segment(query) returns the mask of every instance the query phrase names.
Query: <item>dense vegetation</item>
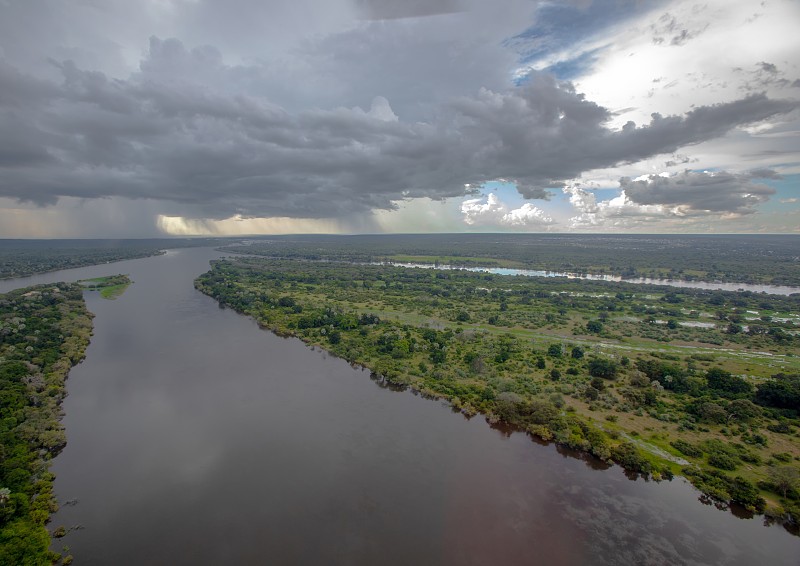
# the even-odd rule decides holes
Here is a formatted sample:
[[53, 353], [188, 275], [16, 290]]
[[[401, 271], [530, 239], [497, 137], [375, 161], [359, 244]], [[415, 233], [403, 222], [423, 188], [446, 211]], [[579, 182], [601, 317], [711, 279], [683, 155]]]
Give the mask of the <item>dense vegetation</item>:
[[59, 559], [58, 554], [49, 551], [50, 535], [45, 526], [57, 506], [53, 491], [53, 476], [49, 471], [49, 462], [67, 444], [61, 420], [61, 401], [66, 395], [65, 380], [71, 367], [82, 360], [91, 335], [91, 314], [86, 310], [80, 285], [59, 283], [54, 285], [32, 287], [0, 295], [0, 565], [9, 566], [50, 564]]
[[28, 276], [40, 273], [152, 256], [163, 253], [163, 249], [172, 248], [219, 245], [237, 240], [232, 240], [197, 238], [199, 239], [155, 239], [133, 240], [0, 240], [0, 279]]
[[800, 237], [789, 235], [700, 236], [696, 235], [600, 235], [552, 234], [481, 234], [421, 235], [302, 236], [273, 237], [250, 241], [250, 245], [234, 248], [241, 252], [285, 259], [321, 259], [358, 262], [385, 261], [437, 263], [467, 266], [505, 267], [580, 273], [605, 274], [631, 278], [641, 277], [800, 286]]
[[262, 326], [323, 347], [348, 360], [370, 368], [378, 380], [397, 386], [410, 387], [430, 397], [446, 399], [466, 415], [483, 414], [492, 422], [503, 421], [545, 439], [591, 453], [603, 460], [617, 462], [632, 472], [658, 479], [682, 473], [719, 505], [734, 501], [753, 511], [765, 511], [792, 521], [800, 517], [800, 495], [796, 478], [800, 453], [800, 341], [797, 332], [800, 297], [700, 290], [551, 278], [511, 277], [464, 271], [445, 271], [319, 261], [245, 258], [215, 262], [211, 271], [197, 279], [196, 286], [225, 305], [254, 317]]

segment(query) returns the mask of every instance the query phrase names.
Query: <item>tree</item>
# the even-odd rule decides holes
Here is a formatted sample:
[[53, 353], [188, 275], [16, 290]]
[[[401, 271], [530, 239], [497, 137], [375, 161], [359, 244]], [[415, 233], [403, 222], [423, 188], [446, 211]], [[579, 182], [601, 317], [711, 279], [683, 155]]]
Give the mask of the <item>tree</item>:
[[587, 331], [592, 333], [599, 334], [603, 329], [603, 323], [598, 320], [591, 320], [586, 324]]
[[796, 411], [800, 411], [800, 375], [793, 375], [775, 374], [771, 380], [759, 385], [755, 396], [755, 400], [759, 405], [784, 409], [791, 409]]
[[733, 375], [731, 373], [720, 368], [711, 368], [706, 374], [706, 378], [709, 388], [716, 391], [733, 394], [746, 394], [752, 391], [752, 385], [741, 378]]
[[560, 358], [562, 355], [562, 348], [561, 344], [551, 344], [548, 349], [548, 355], [555, 358]]
[[571, 354], [572, 358], [577, 359], [581, 359], [584, 357], [584, 353], [585, 353], [583, 348], [579, 346], [576, 346], [572, 348]]
[[429, 357], [430, 361], [435, 364], [440, 364], [445, 362], [446, 358], [446, 353], [444, 348], [433, 348], [430, 352]]
[[800, 488], [800, 470], [792, 466], [771, 466], [769, 469], [769, 478], [774, 487], [779, 490], [784, 498], [790, 490], [794, 490]]
[[590, 375], [594, 377], [599, 377], [607, 379], [614, 379], [617, 374], [617, 364], [611, 360], [603, 358], [594, 358], [589, 361], [588, 367]]

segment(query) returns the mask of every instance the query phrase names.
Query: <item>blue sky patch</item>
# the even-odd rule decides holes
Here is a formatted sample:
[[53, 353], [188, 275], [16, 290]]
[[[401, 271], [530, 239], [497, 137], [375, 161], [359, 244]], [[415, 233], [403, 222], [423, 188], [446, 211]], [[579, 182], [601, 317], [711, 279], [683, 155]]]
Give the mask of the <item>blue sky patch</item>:
[[[535, 13], [535, 24], [511, 39], [507, 43], [516, 47], [520, 53], [520, 62], [522, 66], [535, 64], [550, 55], [569, 48], [578, 43], [601, 33], [604, 29], [621, 24], [665, 2], [661, 1], [641, 3], [634, 0], [595, 0], [585, 7], [581, 7], [564, 3], [546, 3], [541, 5]], [[570, 60], [559, 62], [543, 69], [554, 74], [559, 80], [572, 80], [590, 71], [598, 49], [585, 52]], [[525, 82], [523, 76], [518, 82]]]

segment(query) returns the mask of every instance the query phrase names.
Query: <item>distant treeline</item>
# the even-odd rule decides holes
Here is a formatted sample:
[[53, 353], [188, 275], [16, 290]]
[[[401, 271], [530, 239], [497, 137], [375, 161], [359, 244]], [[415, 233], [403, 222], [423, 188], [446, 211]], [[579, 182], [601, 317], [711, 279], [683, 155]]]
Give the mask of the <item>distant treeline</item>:
[[47, 272], [152, 256], [162, 253], [164, 249], [173, 248], [221, 245], [233, 241], [221, 239], [170, 239], [116, 240], [0, 240], [0, 279], [28, 276]]
[[252, 239], [250, 245], [234, 248], [241, 252], [274, 257], [366, 262], [386, 260], [441, 262], [467, 266], [473, 265], [515, 267], [543, 270], [615, 275], [627, 278], [643, 277], [800, 286], [800, 237], [791, 235], [629, 235], [548, 234], [437, 234], [429, 235], [289, 236]]

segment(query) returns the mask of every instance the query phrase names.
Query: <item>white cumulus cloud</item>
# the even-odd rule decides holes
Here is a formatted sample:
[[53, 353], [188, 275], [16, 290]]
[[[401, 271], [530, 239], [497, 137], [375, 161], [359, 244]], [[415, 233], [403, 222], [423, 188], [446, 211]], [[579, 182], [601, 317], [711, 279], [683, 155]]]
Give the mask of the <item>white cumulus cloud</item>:
[[525, 203], [521, 207], [513, 209], [501, 201], [496, 194], [491, 193], [486, 197], [465, 200], [460, 207], [463, 215], [463, 221], [470, 226], [491, 226], [525, 228], [544, 227], [554, 224], [554, 220], [541, 209], [529, 203]]

